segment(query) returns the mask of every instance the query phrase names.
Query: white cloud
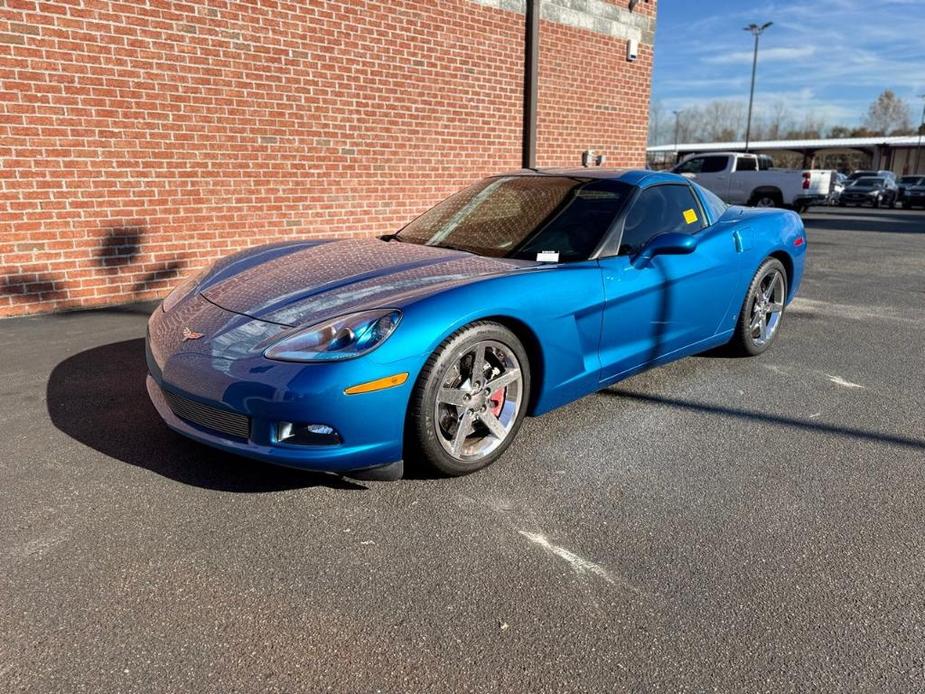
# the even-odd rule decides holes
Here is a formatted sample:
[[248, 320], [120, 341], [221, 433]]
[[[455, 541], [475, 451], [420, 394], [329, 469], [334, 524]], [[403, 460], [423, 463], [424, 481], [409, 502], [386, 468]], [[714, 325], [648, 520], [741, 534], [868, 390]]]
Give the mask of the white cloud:
[[[816, 50], [815, 46], [802, 46], [798, 47], [779, 47], [760, 49], [759, 56], [761, 63], [793, 61], [811, 57], [815, 54]], [[750, 64], [753, 59], [753, 50], [729, 52], [706, 58], [703, 62], [716, 65], [729, 64]]]

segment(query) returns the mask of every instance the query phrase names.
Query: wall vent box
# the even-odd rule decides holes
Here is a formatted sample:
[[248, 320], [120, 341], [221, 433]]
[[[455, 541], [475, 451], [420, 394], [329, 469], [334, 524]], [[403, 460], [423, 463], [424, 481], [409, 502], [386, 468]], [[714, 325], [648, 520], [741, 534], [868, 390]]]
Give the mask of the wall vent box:
[[627, 44], [627, 60], [632, 62], [636, 60], [638, 55], [638, 40], [634, 39], [630, 39]]

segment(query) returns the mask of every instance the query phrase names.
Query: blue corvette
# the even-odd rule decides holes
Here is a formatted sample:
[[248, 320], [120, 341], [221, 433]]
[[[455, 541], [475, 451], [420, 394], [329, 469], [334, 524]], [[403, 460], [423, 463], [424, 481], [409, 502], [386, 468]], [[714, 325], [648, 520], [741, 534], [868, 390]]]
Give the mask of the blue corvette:
[[543, 414], [649, 367], [725, 344], [742, 354], [757, 355], [767, 349], [778, 333], [785, 307], [799, 289], [807, 241], [799, 216], [789, 211], [730, 207], [689, 180], [666, 172], [586, 170], [524, 171], [485, 179], [443, 201], [395, 234], [374, 239], [294, 241], [255, 248], [226, 258], [173, 291], [148, 321], [148, 393], [166, 423], [181, 434], [222, 450], [288, 466], [382, 479], [400, 477], [404, 458], [424, 459], [446, 475], [468, 474], [497, 460], [516, 436], [524, 416]]

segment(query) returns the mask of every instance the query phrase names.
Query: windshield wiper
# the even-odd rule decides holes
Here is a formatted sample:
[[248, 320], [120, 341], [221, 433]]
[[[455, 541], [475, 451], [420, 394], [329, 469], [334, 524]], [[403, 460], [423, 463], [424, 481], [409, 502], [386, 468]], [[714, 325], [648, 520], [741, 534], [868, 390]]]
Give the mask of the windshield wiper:
[[380, 240], [388, 242], [392, 241], [403, 242], [398, 233], [393, 233], [389, 234], [382, 235], [378, 237]]

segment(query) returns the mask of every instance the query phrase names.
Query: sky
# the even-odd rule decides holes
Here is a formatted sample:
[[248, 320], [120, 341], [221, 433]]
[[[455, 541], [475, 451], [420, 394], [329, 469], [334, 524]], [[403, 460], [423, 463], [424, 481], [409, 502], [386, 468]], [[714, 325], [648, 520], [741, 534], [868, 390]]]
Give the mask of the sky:
[[916, 96], [925, 93], [925, 0], [659, 0], [652, 95], [668, 113], [718, 99], [747, 101], [754, 39], [742, 28], [751, 23], [775, 22], [761, 36], [754, 108], [777, 101], [785, 101], [799, 121], [809, 114], [831, 125], [860, 126], [871, 102], [887, 87], [905, 99], [912, 108], [914, 125], [921, 116], [922, 100]]

